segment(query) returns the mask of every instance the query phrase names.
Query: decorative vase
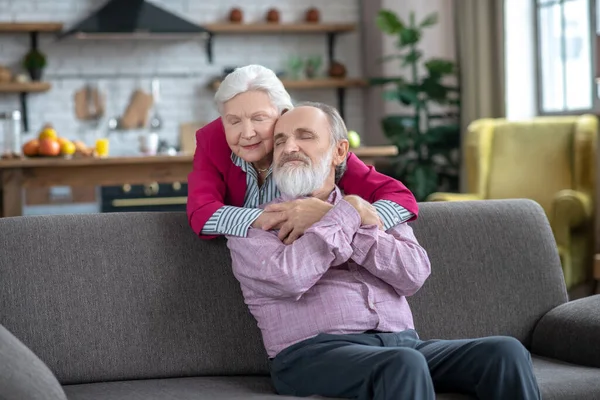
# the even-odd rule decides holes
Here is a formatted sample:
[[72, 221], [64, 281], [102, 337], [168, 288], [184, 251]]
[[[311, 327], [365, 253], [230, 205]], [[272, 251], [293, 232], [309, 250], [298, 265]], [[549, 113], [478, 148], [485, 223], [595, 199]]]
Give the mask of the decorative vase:
[[28, 68], [27, 71], [29, 75], [33, 81], [41, 81], [41, 80], [43, 73], [43, 69], [41, 68]]

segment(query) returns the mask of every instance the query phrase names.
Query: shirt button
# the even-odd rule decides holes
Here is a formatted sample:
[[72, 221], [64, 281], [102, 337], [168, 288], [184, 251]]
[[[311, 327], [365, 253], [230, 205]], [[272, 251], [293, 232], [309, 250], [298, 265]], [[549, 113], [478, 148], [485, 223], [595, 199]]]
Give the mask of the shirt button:
[[374, 309], [374, 305], [373, 301], [369, 300], [369, 303], [368, 301], [369, 308]]

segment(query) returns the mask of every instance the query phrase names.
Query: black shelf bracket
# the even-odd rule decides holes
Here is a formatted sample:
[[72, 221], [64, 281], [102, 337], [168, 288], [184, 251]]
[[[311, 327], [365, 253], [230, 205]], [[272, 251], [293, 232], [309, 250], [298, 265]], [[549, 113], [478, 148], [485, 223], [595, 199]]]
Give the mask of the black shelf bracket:
[[[19, 95], [20, 106], [21, 110], [22, 122], [23, 131], [28, 133], [29, 127], [28, 108], [27, 104], [28, 92], [20, 92]], [[30, 51], [38, 50], [38, 43], [39, 32], [35, 31], [29, 32], [30, 40]]]
[[38, 36], [39, 32], [35, 31], [31, 31], [30, 33], [29, 31], [30, 37], [30, 50], [37, 50], [38, 48]]
[[19, 95], [21, 111], [22, 118], [23, 132], [28, 132], [29, 124], [28, 118], [27, 97], [27, 93], [25, 92], [20, 92]]
[[208, 36], [206, 40], [206, 53], [209, 64], [213, 64], [213, 33], [208, 33]]
[[329, 65], [333, 64], [334, 58], [334, 51], [335, 47], [336, 33], [334, 32], [327, 32], [327, 50]]
[[337, 96], [338, 110], [340, 114], [341, 118], [345, 120], [345, 96], [346, 88], [342, 87], [338, 87], [340, 88], [337, 88]]

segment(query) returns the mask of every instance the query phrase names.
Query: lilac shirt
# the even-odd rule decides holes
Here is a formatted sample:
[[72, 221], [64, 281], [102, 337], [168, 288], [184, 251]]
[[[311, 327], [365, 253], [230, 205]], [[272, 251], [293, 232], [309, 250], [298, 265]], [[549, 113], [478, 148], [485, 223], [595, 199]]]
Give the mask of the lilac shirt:
[[[307, 230], [304, 235], [290, 245], [285, 245], [278, 239], [277, 232], [250, 228], [247, 237], [228, 236], [228, 246], [231, 251], [234, 274], [240, 283], [246, 303], [258, 323], [268, 355], [272, 358], [289, 346], [322, 333], [340, 334], [361, 333], [369, 330], [392, 331], [396, 332], [414, 328], [412, 314], [405, 297], [416, 293], [430, 274], [430, 263], [426, 252], [418, 243], [409, 224], [400, 224], [384, 232], [373, 225], [360, 226], [362, 218], [352, 205], [342, 199], [340, 191], [336, 188], [328, 199], [334, 206], [322, 219]], [[284, 201], [278, 198], [274, 203]]]

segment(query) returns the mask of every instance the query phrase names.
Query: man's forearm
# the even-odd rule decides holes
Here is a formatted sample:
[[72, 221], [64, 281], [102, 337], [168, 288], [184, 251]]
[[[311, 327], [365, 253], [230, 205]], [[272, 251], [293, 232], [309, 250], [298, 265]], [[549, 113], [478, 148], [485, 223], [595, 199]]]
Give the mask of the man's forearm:
[[353, 237], [360, 224], [360, 217], [351, 205], [345, 202], [340, 202], [320, 221], [314, 225], [300, 238], [289, 245], [283, 244], [275, 234], [258, 229], [250, 229], [248, 237], [244, 239], [233, 237], [227, 242], [232, 254], [235, 275], [242, 284], [264, 296], [276, 298], [299, 298], [314, 285], [331, 266], [344, 263], [351, 257], [353, 250], [351, 245]]
[[353, 239], [353, 246], [354, 252], [352, 256], [353, 260], [374, 275], [392, 286], [400, 296], [409, 296], [415, 293], [422, 285], [430, 273], [430, 263], [426, 252], [418, 243], [412, 232], [412, 228], [405, 224], [401, 224], [393, 228], [389, 234], [374, 227], [365, 227], [358, 230]]

